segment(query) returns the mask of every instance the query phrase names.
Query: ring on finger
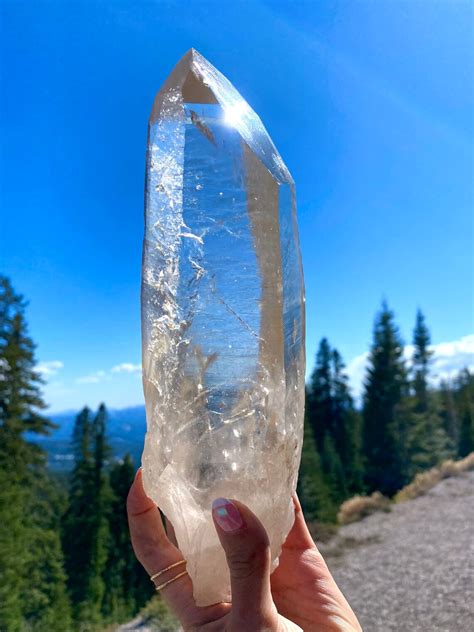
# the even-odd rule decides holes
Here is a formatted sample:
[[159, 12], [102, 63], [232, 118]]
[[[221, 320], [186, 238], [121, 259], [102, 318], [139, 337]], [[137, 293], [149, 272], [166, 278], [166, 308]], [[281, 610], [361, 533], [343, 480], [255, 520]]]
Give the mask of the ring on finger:
[[149, 579], [155, 584], [155, 590], [159, 591], [178, 579], [182, 577], [187, 574], [187, 570], [182, 571], [172, 578], [164, 582], [157, 585], [155, 580], [162, 576], [167, 572], [183, 564], [186, 564], [186, 560], [183, 559], [172, 564], [152, 575]]

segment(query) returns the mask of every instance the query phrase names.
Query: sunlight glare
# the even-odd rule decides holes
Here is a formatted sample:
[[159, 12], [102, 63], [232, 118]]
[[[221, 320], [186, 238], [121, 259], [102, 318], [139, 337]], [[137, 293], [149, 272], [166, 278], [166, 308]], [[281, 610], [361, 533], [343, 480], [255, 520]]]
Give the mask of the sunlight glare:
[[249, 108], [247, 104], [244, 100], [240, 100], [229, 106], [225, 107], [224, 119], [225, 123], [232, 126], [237, 126], [241, 120], [243, 116]]

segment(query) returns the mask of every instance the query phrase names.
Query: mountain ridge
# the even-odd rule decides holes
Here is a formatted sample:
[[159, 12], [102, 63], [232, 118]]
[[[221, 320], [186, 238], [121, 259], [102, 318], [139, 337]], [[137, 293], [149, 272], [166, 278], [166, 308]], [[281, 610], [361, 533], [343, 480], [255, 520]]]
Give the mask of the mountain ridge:
[[[135, 464], [139, 464], [143, 447], [144, 436], [146, 431], [146, 417], [144, 404], [120, 409], [108, 409], [107, 428], [107, 437], [112, 449], [112, 458], [115, 460], [123, 458], [128, 452], [131, 456]], [[76, 416], [81, 411], [69, 410], [49, 415], [49, 419], [59, 427], [46, 437], [31, 436], [30, 440], [41, 445], [48, 455], [48, 463], [51, 468], [57, 470], [67, 470], [71, 468], [74, 460], [72, 449], [72, 435]]]

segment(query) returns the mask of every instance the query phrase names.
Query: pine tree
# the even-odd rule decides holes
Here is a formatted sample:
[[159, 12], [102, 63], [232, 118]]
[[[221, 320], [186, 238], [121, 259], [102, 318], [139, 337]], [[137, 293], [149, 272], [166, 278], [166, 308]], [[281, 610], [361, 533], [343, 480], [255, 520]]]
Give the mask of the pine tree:
[[474, 451], [474, 376], [468, 369], [464, 369], [459, 375], [455, 384], [455, 399], [460, 423], [459, 430], [458, 457], [464, 457]]
[[361, 492], [363, 488], [363, 468], [361, 450], [361, 422], [360, 415], [355, 411], [354, 403], [349, 391], [347, 376], [344, 372], [345, 366], [341, 356], [337, 350], [332, 349], [332, 377], [331, 381], [332, 401], [332, 414], [333, 418], [332, 427], [332, 437], [336, 451], [340, 459], [344, 475], [344, 489], [351, 494]]
[[41, 396], [41, 378], [35, 369], [34, 343], [28, 335], [24, 312], [26, 305], [22, 296], [15, 293], [8, 279], [0, 275], [0, 358], [2, 375], [0, 381], [0, 466], [15, 465], [10, 474], [19, 482], [25, 483], [27, 478], [32, 476], [31, 468], [38, 466], [41, 471], [44, 465], [45, 455], [38, 446], [25, 440], [25, 433], [30, 432], [46, 436], [54, 428], [53, 424], [38, 412], [46, 408]]
[[324, 437], [326, 431], [331, 424], [332, 416], [331, 375], [331, 349], [327, 339], [323, 338], [320, 343], [316, 357], [316, 366], [311, 376], [307, 400], [307, 408], [308, 420], [313, 432], [318, 450], [321, 451], [323, 447]]
[[35, 368], [35, 347], [28, 333], [24, 314], [25, 304], [22, 297], [16, 294], [7, 278], [0, 276], [0, 523], [2, 527], [0, 539], [0, 597], [0, 629], [6, 632], [28, 629], [38, 631], [66, 631], [70, 629], [69, 606], [65, 591], [65, 578], [54, 504], [54, 487], [47, 475], [45, 454], [38, 446], [26, 440], [25, 435], [48, 434], [54, 425], [39, 413], [45, 406], [41, 394], [41, 379]]
[[402, 400], [407, 394], [407, 378], [403, 355], [403, 344], [394, 321], [393, 313], [384, 302], [376, 318], [365, 386], [363, 410], [363, 447], [365, 459], [365, 479], [369, 491], [379, 490], [386, 495], [392, 495], [406, 483], [405, 461], [406, 441], [406, 423], [401, 408]]
[[103, 575], [105, 570], [107, 559], [109, 535], [109, 525], [108, 516], [111, 499], [111, 494], [108, 477], [105, 470], [111, 451], [106, 439], [106, 429], [107, 413], [105, 405], [101, 403], [92, 423], [93, 453], [94, 485], [95, 493], [91, 500], [92, 530], [93, 535], [88, 591], [88, 603], [93, 605], [90, 609], [92, 620], [99, 620], [103, 609], [103, 602], [106, 588]]
[[[413, 337], [414, 352], [412, 361], [413, 389], [413, 397], [407, 400], [405, 408], [407, 423], [407, 447], [406, 454], [407, 460], [406, 467], [409, 478], [413, 478], [417, 473], [434, 466], [452, 455], [452, 443], [443, 426], [443, 420], [440, 415], [435, 394], [430, 392], [428, 387], [429, 364], [432, 353], [429, 349], [430, 341], [430, 334], [425, 322], [422, 312], [418, 309]], [[411, 406], [411, 410], [407, 409]]]
[[92, 543], [90, 505], [91, 499], [94, 493], [94, 477], [91, 442], [92, 432], [91, 411], [85, 407], [76, 418], [73, 433], [73, 443], [74, 465], [70, 480], [68, 509], [65, 514], [63, 524], [63, 544], [68, 582], [68, 589], [75, 612], [75, 618], [78, 619], [78, 606], [87, 599], [88, 589], [89, 565]]
[[449, 438], [452, 445], [457, 446], [459, 441], [459, 423], [457, 417], [457, 413], [454, 398], [453, 390], [446, 380], [442, 380], [436, 394], [437, 406], [444, 430]]
[[336, 519], [337, 507], [332, 500], [331, 493], [321, 467], [321, 463], [312, 429], [308, 421], [308, 416], [305, 414], [304, 431], [304, 436], [300, 468], [298, 482], [298, 493], [304, 514], [308, 521], [332, 522]]
[[104, 577], [107, 588], [104, 603], [104, 614], [107, 620], [116, 622], [132, 618], [145, 604], [151, 597], [154, 591], [147, 574], [137, 560], [132, 549], [128, 527], [126, 511], [126, 499], [135, 474], [135, 470], [130, 456], [126, 455], [122, 462], [114, 464], [110, 471], [110, 486], [112, 495], [109, 510], [109, 528], [108, 557]]
[[430, 405], [426, 412], [418, 413], [413, 411], [407, 413], [407, 418], [409, 422], [409, 428], [407, 434], [407, 454], [408, 458], [407, 469], [408, 478], [411, 479], [418, 473], [435, 466], [444, 460], [452, 456], [452, 444], [443, 427], [441, 418], [434, 406]]
[[341, 356], [336, 349], [332, 349], [327, 339], [323, 338], [318, 349], [315, 368], [312, 374], [308, 391], [307, 404], [307, 412], [308, 422], [312, 430], [321, 459], [321, 464], [327, 483], [331, 490], [333, 503], [341, 502], [348, 494], [362, 491], [361, 433], [359, 417], [355, 410], [352, 398], [349, 391], [347, 376], [344, 372], [344, 364]]
[[466, 409], [463, 413], [461, 419], [459, 442], [458, 453], [459, 457], [464, 457], [474, 451], [474, 428], [472, 411]]
[[428, 390], [427, 379], [429, 371], [429, 363], [432, 352], [429, 348], [431, 340], [429, 331], [426, 325], [424, 316], [419, 309], [416, 316], [416, 322], [413, 335], [413, 339], [414, 351], [412, 363], [413, 379], [413, 385], [416, 404], [415, 409], [416, 413], [425, 413], [428, 409]]
[[102, 404], [94, 418], [88, 408], [84, 408], [77, 416], [73, 433], [73, 445], [75, 461], [70, 481], [69, 505], [63, 521], [63, 541], [68, 579], [68, 587], [73, 607], [74, 618], [78, 623], [86, 622], [92, 626], [98, 626], [102, 619], [103, 600], [105, 595], [104, 572], [107, 560], [108, 526], [108, 505], [110, 498], [105, 466], [109, 449], [106, 440], [106, 409]]
[[321, 463], [326, 483], [330, 491], [330, 497], [335, 507], [338, 507], [348, 495], [342, 463], [340, 457], [335, 448], [334, 442], [330, 433], [326, 433], [324, 437], [323, 446], [321, 453]]
[[111, 449], [106, 440], [106, 431], [107, 413], [105, 405], [102, 403], [99, 407], [92, 424], [92, 434], [94, 441], [93, 449], [94, 455], [93, 455], [95, 475], [95, 482], [97, 487], [103, 486], [105, 479], [104, 469], [111, 453]]
[[26, 490], [17, 484], [12, 484], [10, 474], [3, 465], [0, 469], [0, 618], [0, 629], [9, 632], [16, 632], [24, 628], [24, 605], [22, 599], [28, 567], [28, 530], [23, 520], [25, 509], [28, 503], [29, 494], [25, 493]]

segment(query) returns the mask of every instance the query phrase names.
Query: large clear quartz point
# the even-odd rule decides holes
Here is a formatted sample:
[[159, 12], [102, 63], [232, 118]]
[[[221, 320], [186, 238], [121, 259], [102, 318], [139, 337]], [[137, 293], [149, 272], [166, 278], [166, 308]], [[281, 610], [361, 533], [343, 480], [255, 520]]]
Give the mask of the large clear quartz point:
[[142, 461], [145, 490], [173, 523], [179, 546], [186, 558], [198, 606], [230, 599], [229, 574], [211, 517], [211, 502], [218, 497], [236, 498], [250, 507], [261, 520], [269, 534], [274, 568], [294, 518], [291, 495], [296, 486], [303, 431], [305, 358], [304, 347], [304, 287], [296, 215], [294, 182], [258, 116], [225, 77], [193, 49], [177, 65], [156, 96], [149, 124], [146, 182], [146, 225], [144, 243], [142, 290], [143, 374], [147, 416], [147, 431]]

